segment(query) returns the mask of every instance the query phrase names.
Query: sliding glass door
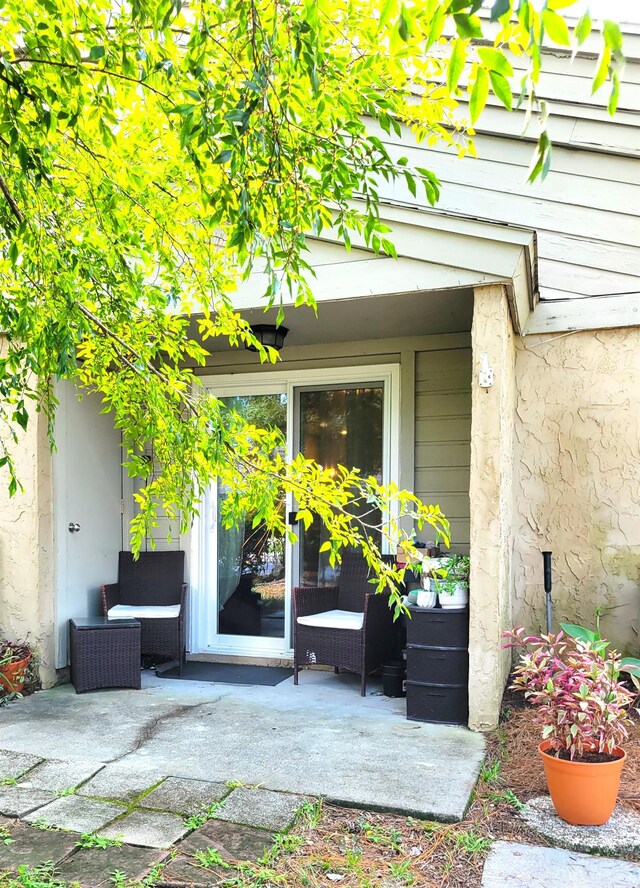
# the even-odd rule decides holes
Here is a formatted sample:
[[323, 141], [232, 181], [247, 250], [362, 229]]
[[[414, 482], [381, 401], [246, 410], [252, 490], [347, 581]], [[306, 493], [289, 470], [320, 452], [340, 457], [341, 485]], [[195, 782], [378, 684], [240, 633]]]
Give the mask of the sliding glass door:
[[[190, 648], [193, 652], [211, 652], [253, 656], [287, 656], [291, 648], [292, 615], [291, 592], [295, 585], [329, 585], [336, 582], [337, 572], [320, 549], [328, 534], [317, 518], [307, 531], [293, 520], [297, 503], [289, 496], [281, 505], [299, 539], [294, 545], [282, 535], [269, 531], [261, 521], [254, 526], [254, 515], [248, 511], [238, 526], [227, 527], [224, 518], [224, 502], [229, 493], [218, 482], [208, 490], [192, 535], [190, 576], [192, 588]], [[289, 458], [300, 452], [334, 472], [341, 466], [359, 468], [364, 476], [374, 475], [379, 481], [395, 480], [395, 437], [391, 430], [397, 427], [397, 399], [395, 366], [287, 374], [277, 372], [208, 379], [205, 384], [230, 408], [258, 427], [273, 427], [281, 430]], [[358, 503], [351, 507], [370, 526], [378, 526], [381, 515], [368, 504]]]

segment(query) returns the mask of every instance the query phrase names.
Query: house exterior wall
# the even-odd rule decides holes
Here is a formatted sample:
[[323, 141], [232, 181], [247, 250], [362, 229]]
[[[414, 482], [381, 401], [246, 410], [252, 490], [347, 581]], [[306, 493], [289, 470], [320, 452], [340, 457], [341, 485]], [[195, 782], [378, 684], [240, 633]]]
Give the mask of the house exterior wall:
[[[469, 547], [469, 508], [468, 501], [470, 432], [471, 428], [470, 399], [471, 349], [469, 332], [439, 335], [318, 345], [283, 349], [281, 361], [274, 365], [260, 367], [255, 356], [247, 352], [216, 354], [207, 366], [198, 371], [204, 376], [250, 373], [264, 373], [313, 369], [391, 364], [399, 364], [401, 374], [399, 447], [400, 451], [399, 481], [401, 486], [413, 490], [427, 502], [437, 502], [451, 520], [454, 550], [466, 553]], [[160, 515], [152, 538], [157, 549], [188, 548], [188, 541], [180, 537], [178, 523]]]
[[471, 504], [470, 545], [471, 566], [470, 585], [469, 692], [469, 726], [477, 730], [487, 730], [496, 726], [504, 687], [510, 666], [510, 657], [501, 647], [500, 632], [511, 624], [513, 522], [515, 388], [515, 344], [510, 322], [507, 297], [502, 285], [475, 289], [472, 343], [475, 371], [481, 354], [486, 353], [496, 376], [492, 388], [480, 388], [475, 372], [472, 384], [471, 473], [469, 495]]
[[470, 534], [469, 488], [470, 477], [471, 407], [471, 348], [461, 343], [461, 347], [417, 352], [415, 359], [415, 492], [423, 501], [440, 505], [450, 522], [451, 550], [461, 554], [469, 554]]
[[0, 481], [0, 632], [10, 640], [27, 640], [37, 652], [41, 663], [40, 673], [44, 686], [55, 684], [55, 615], [52, 482], [52, 463], [46, 428], [46, 416], [34, 412], [18, 446], [7, 444], [15, 457], [17, 473], [24, 490], [13, 497], [8, 496], [6, 473]]
[[545, 613], [541, 550], [553, 551], [553, 621], [570, 621], [593, 627], [595, 607], [603, 607], [602, 632], [621, 651], [638, 654], [640, 650], [640, 328], [636, 328], [576, 333], [565, 337], [531, 336], [517, 342], [516, 355], [517, 400], [515, 434], [516, 466], [514, 509], [514, 582], [513, 621], [536, 631], [545, 626]]

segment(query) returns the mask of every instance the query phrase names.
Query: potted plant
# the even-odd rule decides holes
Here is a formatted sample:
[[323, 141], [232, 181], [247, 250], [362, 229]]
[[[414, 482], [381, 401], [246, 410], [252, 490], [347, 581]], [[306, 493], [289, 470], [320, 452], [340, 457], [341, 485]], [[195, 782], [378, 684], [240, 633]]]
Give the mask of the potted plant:
[[32, 649], [27, 642], [12, 642], [5, 640], [0, 643], [0, 685], [9, 693], [19, 693], [23, 690], [27, 671], [33, 655]]
[[564, 632], [538, 637], [526, 635], [523, 626], [502, 634], [509, 642], [503, 646], [521, 651], [520, 661], [515, 668], [512, 689], [520, 690], [537, 709], [536, 722], [542, 725], [542, 741], [537, 747], [544, 766], [551, 799], [559, 816], [573, 825], [601, 825], [609, 819], [616, 804], [621, 772], [626, 756], [621, 745], [627, 737], [631, 722], [630, 712], [636, 696], [620, 681], [621, 657], [605, 645], [567, 636]]
[[463, 608], [467, 606], [469, 599], [469, 583], [470, 561], [468, 556], [451, 554], [440, 560], [441, 576], [435, 580], [440, 606], [445, 609], [452, 608]]

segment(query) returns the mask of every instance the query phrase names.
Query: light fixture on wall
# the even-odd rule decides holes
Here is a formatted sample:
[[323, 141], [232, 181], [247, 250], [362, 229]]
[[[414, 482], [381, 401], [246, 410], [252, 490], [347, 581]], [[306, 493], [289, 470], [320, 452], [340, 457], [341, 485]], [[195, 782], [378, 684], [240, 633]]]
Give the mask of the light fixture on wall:
[[[279, 351], [282, 347], [286, 336], [288, 332], [288, 328], [271, 324], [258, 324], [251, 326], [251, 331], [257, 340], [265, 347], [271, 347]], [[254, 345], [246, 344], [248, 350], [256, 352], [258, 350]]]

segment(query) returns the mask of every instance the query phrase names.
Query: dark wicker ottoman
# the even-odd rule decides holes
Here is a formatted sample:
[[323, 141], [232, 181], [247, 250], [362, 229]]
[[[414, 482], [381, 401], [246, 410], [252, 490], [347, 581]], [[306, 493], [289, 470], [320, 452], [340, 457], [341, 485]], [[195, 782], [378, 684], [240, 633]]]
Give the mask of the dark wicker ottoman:
[[104, 617], [70, 619], [70, 644], [71, 680], [77, 693], [108, 687], [122, 687], [140, 689], [141, 685], [140, 667], [141, 645], [141, 627], [139, 621], [132, 619], [115, 620]]

